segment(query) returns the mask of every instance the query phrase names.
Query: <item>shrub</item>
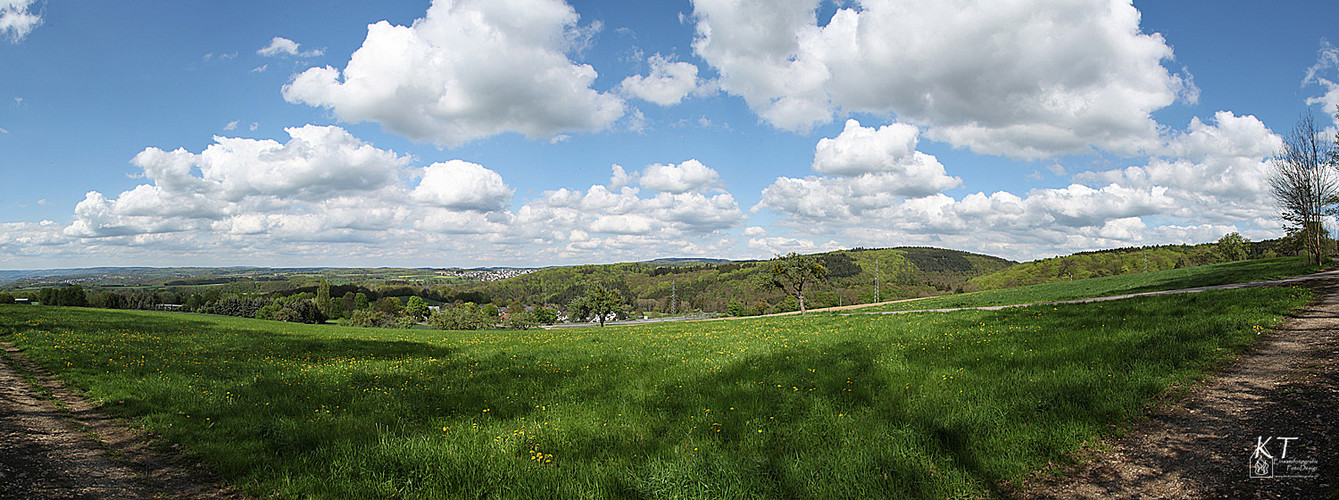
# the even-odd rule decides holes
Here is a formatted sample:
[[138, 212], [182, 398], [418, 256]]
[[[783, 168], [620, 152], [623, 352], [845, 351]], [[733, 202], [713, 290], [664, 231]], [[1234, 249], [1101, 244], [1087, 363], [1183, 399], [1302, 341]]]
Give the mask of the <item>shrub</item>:
[[476, 330], [494, 326], [497, 319], [495, 315], [491, 316], [484, 310], [473, 303], [469, 302], [453, 307], [443, 307], [429, 318], [429, 322], [434, 328], [446, 330]]
[[372, 327], [383, 328], [390, 328], [396, 326], [396, 318], [384, 312], [374, 310], [363, 309], [353, 311], [348, 318], [341, 320], [340, 324], [346, 326]]
[[503, 326], [510, 329], [525, 330], [536, 327], [539, 323], [538, 319], [534, 313], [530, 311], [522, 310], [515, 312], [510, 312], [503, 321]]

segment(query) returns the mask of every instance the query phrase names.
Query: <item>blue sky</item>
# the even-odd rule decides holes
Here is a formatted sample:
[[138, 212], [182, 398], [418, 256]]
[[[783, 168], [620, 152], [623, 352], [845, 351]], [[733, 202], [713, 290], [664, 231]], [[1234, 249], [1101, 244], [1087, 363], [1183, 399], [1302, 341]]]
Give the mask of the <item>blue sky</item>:
[[596, 263], [690, 256], [749, 258], [841, 248], [931, 245], [1024, 260], [1105, 247], [1210, 241], [1235, 230], [1254, 240], [1280, 236], [1281, 226], [1265, 190], [1268, 160], [1299, 115], [1309, 110], [1327, 127], [1339, 98], [1334, 4], [1326, 2], [939, 1], [698, 0], [643, 2], [524, 0], [408, 2], [83, 2], [0, 0], [0, 261], [0, 269], [109, 265], [462, 266]]

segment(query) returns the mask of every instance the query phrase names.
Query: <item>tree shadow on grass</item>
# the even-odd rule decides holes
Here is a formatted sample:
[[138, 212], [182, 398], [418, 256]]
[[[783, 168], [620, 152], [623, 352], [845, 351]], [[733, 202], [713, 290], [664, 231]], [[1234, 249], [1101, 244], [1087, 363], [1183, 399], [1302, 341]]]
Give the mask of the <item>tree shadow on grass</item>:
[[[923, 461], [899, 461], [878, 450], [853, 449], [846, 442], [859, 433], [857, 440], [906, 426], [904, 402], [890, 391], [890, 384], [877, 369], [874, 354], [878, 350], [863, 342], [850, 341], [814, 348], [789, 348], [765, 355], [739, 359], [720, 371], [663, 390], [644, 404], [667, 417], [692, 415], [701, 421], [693, 436], [715, 442], [720, 458], [733, 464], [735, 477], [711, 478], [723, 481], [742, 481], [753, 483], [764, 497], [797, 498], [864, 492], [877, 495], [931, 496], [933, 490], [926, 481], [932, 475]], [[862, 428], [852, 428], [849, 418], [856, 414], [872, 415], [880, 420]], [[862, 474], [879, 480], [862, 484], [840, 484]], [[857, 463], [847, 462], [843, 455], [863, 455]]]

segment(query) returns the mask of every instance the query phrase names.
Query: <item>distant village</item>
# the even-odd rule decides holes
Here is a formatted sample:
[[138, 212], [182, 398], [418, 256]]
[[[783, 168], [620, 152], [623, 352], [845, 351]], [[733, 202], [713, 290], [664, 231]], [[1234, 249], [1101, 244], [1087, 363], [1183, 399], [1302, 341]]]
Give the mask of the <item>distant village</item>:
[[440, 270], [436, 273], [441, 276], [461, 278], [465, 279], [483, 281], [499, 281], [531, 273], [538, 269], [532, 269], [504, 268], [500, 269], [456, 269]]

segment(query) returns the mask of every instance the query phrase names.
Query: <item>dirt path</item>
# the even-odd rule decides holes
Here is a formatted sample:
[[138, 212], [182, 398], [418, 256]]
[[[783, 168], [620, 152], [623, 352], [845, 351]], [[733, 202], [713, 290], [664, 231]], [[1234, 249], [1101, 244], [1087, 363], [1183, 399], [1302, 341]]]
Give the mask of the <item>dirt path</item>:
[[[1162, 404], [1149, 418], [1136, 424], [1125, 437], [1109, 440], [1104, 448], [1078, 467], [1024, 485], [1023, 498], [1333, 498], [1339, 492], [1335, 477], [1339, 460], [1339, 380], [1339, 289], [1330, 283], [1322, 300], [1299, 313], [1209, 380], [1193, 388], [1186, 396]], [[1263, 451], [1279, 460], [1292, 461], [1306, 469], [1293, 474], [1316, 477], [1277, 477], [1290, 474], [1283, 463], [1274, 463], [1273, 478], [1251, 477], [1250, 467], [1259, 442]], [[1287, 456], [1282, 457], [1285, 440], [1288, 445]]]
[[[152, 498], [217, 499], [242, 498], [237, 494], [220, 487], [202, 467], [185, 458], [153, 450], [145, 434], [129, 428], [97, 411], [95, 406], [62, 387], [7, 343], [0, 344], [0, 397], [0, 499], [148, 499]], [[19, 365], [50, 398], [40, 396], [14, 366]]]

